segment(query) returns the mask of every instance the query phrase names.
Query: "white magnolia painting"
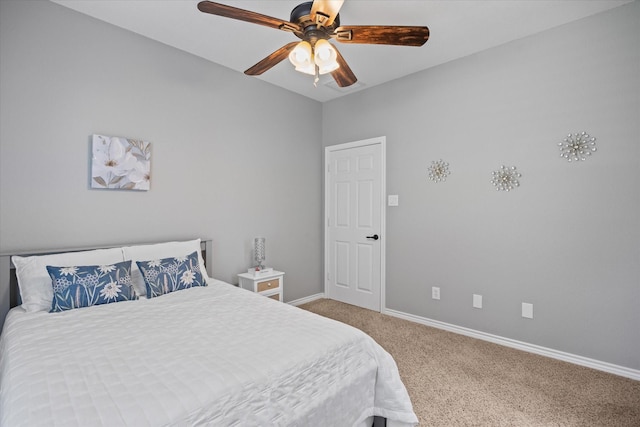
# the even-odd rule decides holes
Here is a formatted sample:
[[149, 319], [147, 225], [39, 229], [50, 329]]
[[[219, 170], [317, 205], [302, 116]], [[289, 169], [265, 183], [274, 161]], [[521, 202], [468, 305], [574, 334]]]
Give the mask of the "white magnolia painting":
[[151, 143], [143, 141], [118, 137], [99, 135], [93, 135], [92, 146], [92, 173], [91, 188], [138, 190], [150, 190], [150, 167]]

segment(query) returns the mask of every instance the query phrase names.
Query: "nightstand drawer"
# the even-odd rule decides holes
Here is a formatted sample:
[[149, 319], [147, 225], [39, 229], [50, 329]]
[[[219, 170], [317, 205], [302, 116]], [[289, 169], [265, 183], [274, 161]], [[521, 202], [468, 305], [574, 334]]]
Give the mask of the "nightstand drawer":
[[279, 287], [279, 280], [278, 278], [270, 280], [257, 283], [257, 292], [261, 292], [276, 289]]
[[280, 295], [281, 294], [277, 293], [269, 296], [267, 297], [275, 300], [278, 301], [280, 301]]

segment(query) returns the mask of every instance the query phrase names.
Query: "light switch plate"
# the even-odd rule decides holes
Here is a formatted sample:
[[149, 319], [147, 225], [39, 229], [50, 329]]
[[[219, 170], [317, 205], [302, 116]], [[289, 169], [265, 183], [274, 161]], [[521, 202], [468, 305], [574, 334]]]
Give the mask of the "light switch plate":
[[388, 195], [388, 206], [398, 206], [399, 204], [399, 196], [397, 195]]
[[482, 295], [477, 294], [473, 294], [473, 307], [476, 308], [482, 308]]
[[529, 303], [524, 303], [523, 301], [522, 306], [522, 317], [527, 318], [533, 319], [533, 304]]

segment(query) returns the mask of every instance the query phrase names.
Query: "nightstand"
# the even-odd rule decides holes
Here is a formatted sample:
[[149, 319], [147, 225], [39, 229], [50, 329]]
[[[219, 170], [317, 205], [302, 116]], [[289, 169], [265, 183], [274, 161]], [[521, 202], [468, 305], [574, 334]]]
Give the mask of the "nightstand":
[[239, 287], [255, 292], [278, 301], [283, 301], [283, 280], [284, 272], [274, 270], [268, 273], [254, 275], [250, 273], [244, 273], [238, 274], [239, 280]]

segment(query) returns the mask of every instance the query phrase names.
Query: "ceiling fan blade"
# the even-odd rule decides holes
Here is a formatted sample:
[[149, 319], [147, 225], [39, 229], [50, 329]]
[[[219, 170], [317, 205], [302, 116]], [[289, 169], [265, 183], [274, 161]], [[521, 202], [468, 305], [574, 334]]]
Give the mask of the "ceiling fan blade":
[[344, 2], [344, 0], [314, 0], [312, 6], [310, 16], [312, 20], [322, 26], [330, 26], [333, 22]]
[[283, 60], [288, 57], [289, 53], [294, 49], [299, 42], [291, 42], [277, 50], [245, 71], [243, 72], [247, 75], [260, 75], [271, 68], [279, 63]]
[[377, 44], [411, 46], [421, 46], [425, 44], [429, 37], [429, 29], [425, 26], [340, 26], [334, 31], [333, 38], [342, 43]]
[[346, 62], [344, 58], [338, 50], [334, 45], [337, 55], [336, 59], [340, 67], [330, 73], [336, 82], [339, 87], [347, 87], [353, 84], [357, 81], [357, 78]]
[[198, 9], [202, 12], [244, 21], [269, 27], [301, 34], [302, 30], [299, 25], [291, 22], [275, 18], [255, 12], [242, 9], [210, 1], [202, 1], [198, 3]]

